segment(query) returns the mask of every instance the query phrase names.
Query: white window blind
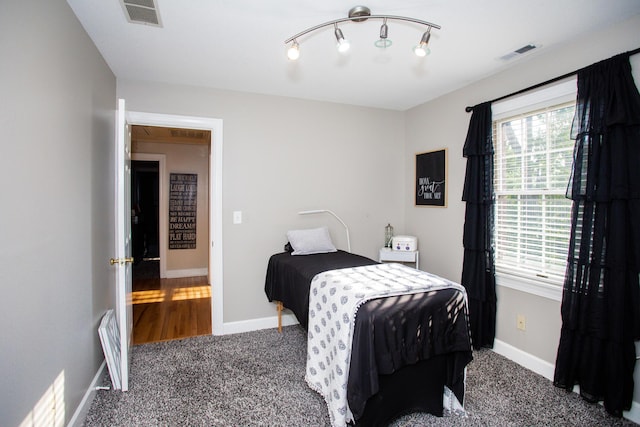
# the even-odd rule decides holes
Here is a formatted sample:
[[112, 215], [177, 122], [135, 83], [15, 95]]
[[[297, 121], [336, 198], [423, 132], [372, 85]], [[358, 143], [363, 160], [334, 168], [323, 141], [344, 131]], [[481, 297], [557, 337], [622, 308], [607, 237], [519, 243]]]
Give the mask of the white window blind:
[[566, 198], [565, 194], [571, 170], [574, 141], [570, 139], [570, 130], [575, 108], [575, 102], [554, 105], [494, 120], [494, 135], [495, 155], [494, 186], [496, 198], [495, 211], [495, 229], [496, 269], [500, 272], [561, 285], [565, 274], [570, 228], [571, 201]]

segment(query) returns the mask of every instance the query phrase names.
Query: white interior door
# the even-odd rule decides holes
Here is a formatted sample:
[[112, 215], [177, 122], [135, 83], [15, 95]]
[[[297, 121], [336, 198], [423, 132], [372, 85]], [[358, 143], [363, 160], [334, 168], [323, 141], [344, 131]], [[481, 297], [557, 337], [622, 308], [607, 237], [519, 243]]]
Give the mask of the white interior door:
[[131, 216], [131, 138], [130, 129], [125, 117], [125, 99], [119, 99], [116, 122], [116, 163], [115, 167], [116, 173], [116, 222], [116, 257], [112, 262], [118, 270], [116, 274], [116, 308], [117, 320], [120, 332], [120, 366], [122, 391], [128, 391], [129, 366], [133, 319], [132, 312], [132, 281]]

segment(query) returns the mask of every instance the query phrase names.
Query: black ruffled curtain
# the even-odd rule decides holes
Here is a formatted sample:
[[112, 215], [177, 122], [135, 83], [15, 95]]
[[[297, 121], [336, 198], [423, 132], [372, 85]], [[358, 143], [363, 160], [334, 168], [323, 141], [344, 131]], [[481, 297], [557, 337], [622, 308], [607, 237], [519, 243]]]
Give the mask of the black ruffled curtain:
[[494, 203], [493, 178], [493, 154], [491, 101], [474, 106], [462, 155], [467, 158], [466, 173], [462, 200], [466, 202], [466, 208], [463, 240], [464, 254], [462, 277], [461, 283], [466, 289], [468, 297], [471, 335], [474, 348], [493, 347], [495, 335], [496, 313], [495, 275], [493, 241], [493, 213]]
[[622, 54], [579, 71], [576, 111], [572, 128], [572, 137], [575, 141], [573, 170], [566, 197], [573, 199], [571, 235], [561, 308], [562, 327], [555, 369], [554, 385], [570, 390], [579, 383], [581, 395], [590, 402], [603, 401], [607, 412], [618, 417], [631, 406], [634, 386], [633, 375], [636, 355], [634, 341], [640, 339], [640, 309], [639, 286], [640, 258], [640, 96], [632, 78], [628, 54]]

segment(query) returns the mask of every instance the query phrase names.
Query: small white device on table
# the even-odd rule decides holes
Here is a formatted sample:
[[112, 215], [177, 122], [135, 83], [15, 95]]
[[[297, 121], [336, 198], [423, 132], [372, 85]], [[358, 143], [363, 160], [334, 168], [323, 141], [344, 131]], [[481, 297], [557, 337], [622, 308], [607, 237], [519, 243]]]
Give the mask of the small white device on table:
[[379, 262], [405, 262], [414, 263], [416, 269], [419, 269], [419, 252], [417, 246], [417, 238], [413, 236], [406, 236], [398, 235], [400, 236], [393, 236], [391, 248], [381, 248], [379, 252]]

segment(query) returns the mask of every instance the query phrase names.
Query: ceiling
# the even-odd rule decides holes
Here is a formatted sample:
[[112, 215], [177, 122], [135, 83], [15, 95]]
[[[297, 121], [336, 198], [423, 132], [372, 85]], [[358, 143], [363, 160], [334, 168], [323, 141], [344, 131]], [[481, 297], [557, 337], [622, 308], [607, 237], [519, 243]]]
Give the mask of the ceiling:
[[[581, 36], [640, 14], [640, 0], [372, 0], [349, 3], [338, 0], [156, 0], [161, 27], [127, 22], [121, 0], [67, 0], [117, 78], [171, 83], [391, 109], [403, 111], [469, 84]], [[352, 44], [347, 56], [337, 53], [332, 26], [300, 37], [301, 58], [295, 62], [287, 60], [284, 40], [310, 27], [347, 16], [349, 8], [361, 4], [369, 7], [373, 15], [395, 15], [416, 18], [442, 26], [432, 31], [430, 56], [418, 59], [411, 50], [426, 28], [413, 23], [388, 21], [389, 38], [394, 44], [383, 51], [373, 45], [379, 34], [381, 21], [347, 22], [339, 26]], [[529, 43], [540, 47], [509, 60], [499, 59]]]

